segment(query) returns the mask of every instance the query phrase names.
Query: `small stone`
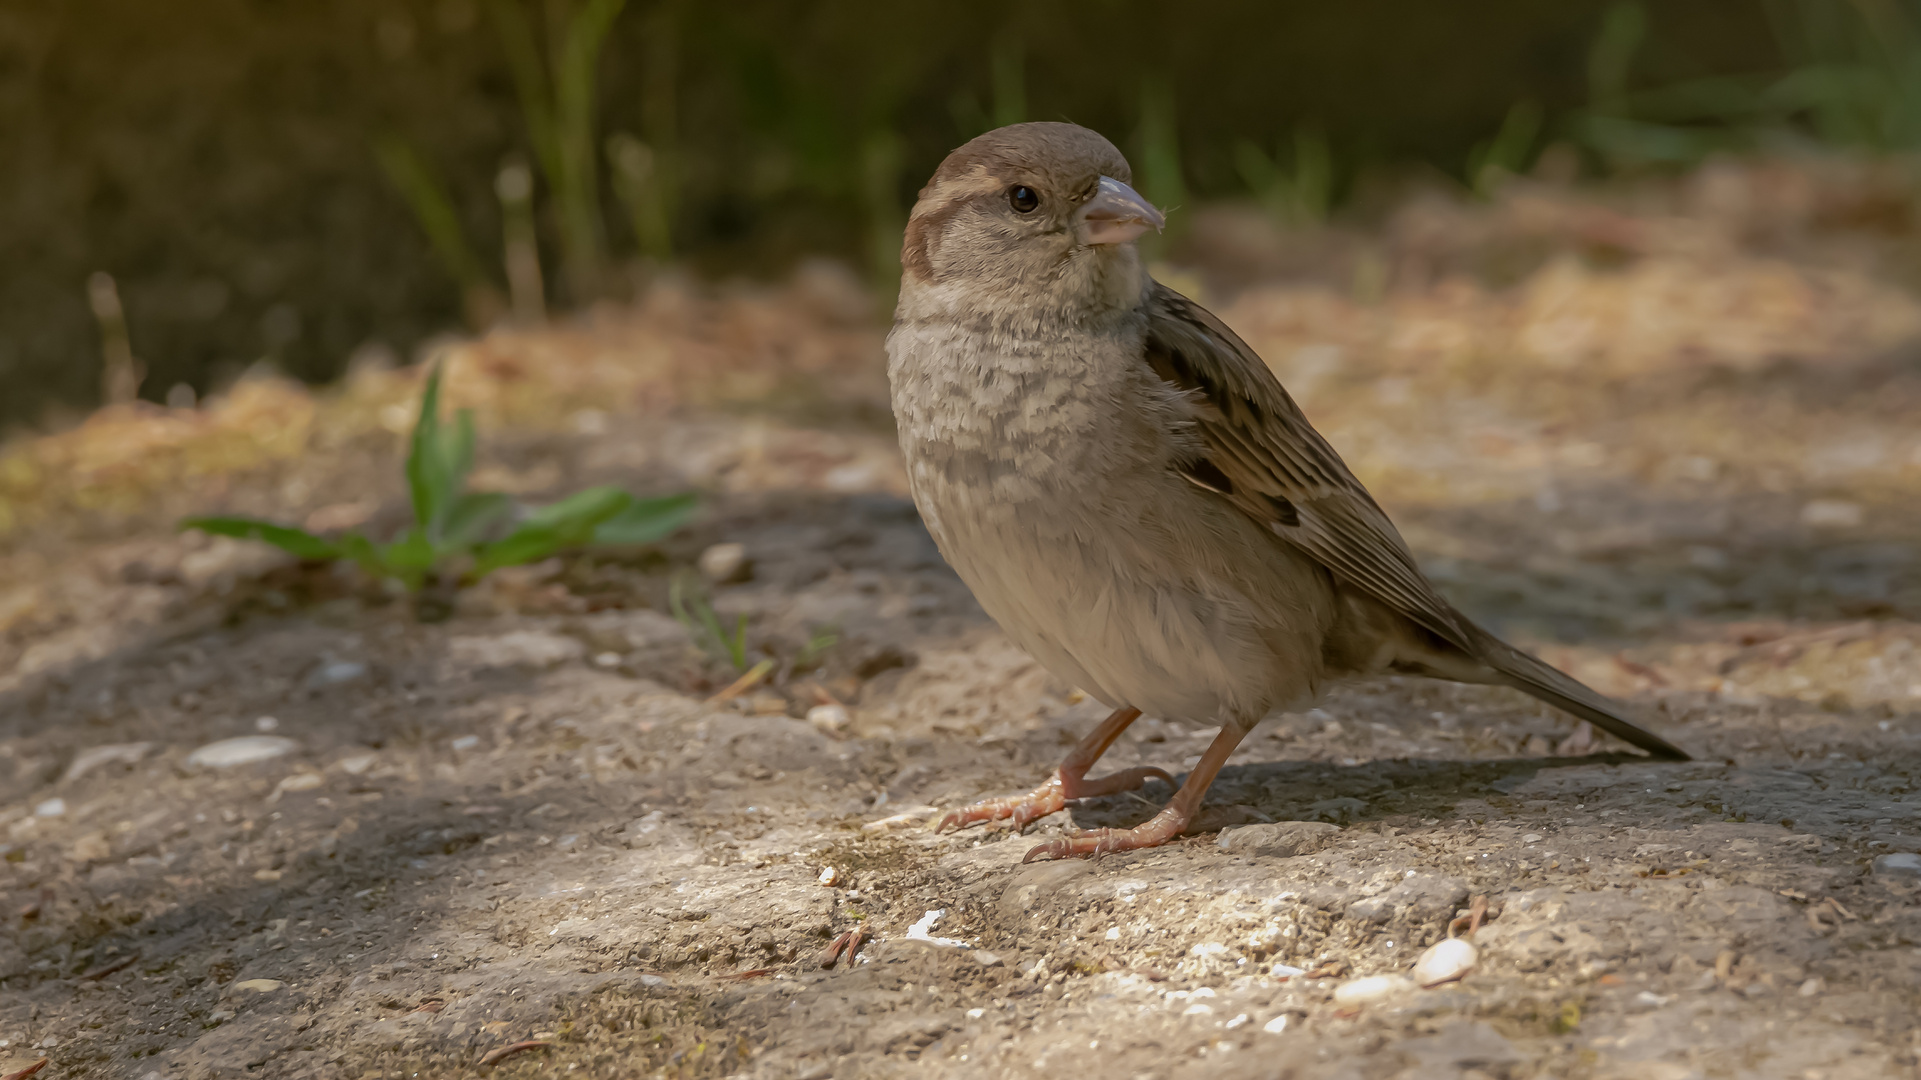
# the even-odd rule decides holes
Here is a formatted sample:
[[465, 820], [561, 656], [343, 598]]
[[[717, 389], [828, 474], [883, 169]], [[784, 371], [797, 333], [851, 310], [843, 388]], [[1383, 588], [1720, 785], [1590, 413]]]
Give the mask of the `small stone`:
[[839, 879], [839, 872], [837, 868], [832, 866], [826, 866], [820, 872], [817, 879], [819, 885], [830, 887], [834, 886]]
[[846, 731], [851, 722], [850, 714], [844, 706], [830, 703], [816, 706], [810, 709], [806, 716], [808, 723], [823, 734], [838, 735]]
[[1286, 1031], [1289, 1023], [1289, 1014], [1283, 1013], [1267, 1021], [1262, 1027], [1263, 1032], [1279, 1035]]
[[235, 990], [243, 990], [261, 993], [270, 993], [280, 989], [285, 985], [282, 981], [270, 979], [251, 979], [238, 982], [233, 985]]
[[1850, 528], [1860, 525], [1864, 519], [1864, 509], [1858, 504], [1842, 500], [1826, 499], [1816, 499], [1806, 504], [1801, 511], [1801, 520], [1806, 525], [1819, 528]]
[[472, 668], [522, 668], [543, 669], [586, 658], [586, 646], [577, 639], [557, 633], [535, 630], [520, 630], [493, 636], [456, 636], [447, 641], [447, 656], [457, 664]]
[[46, 800], [36, 805], [33, 812], [35, 817], [46, 818], [54, 818], [64, 816], [67, 812], [67, 805], [64, 799], [56, 797]]
[[188, 755], [186, 762], [189, 767], [228, 768], [277, 758], [296, 751], [300, 745], [290, 738], [267, 735], [253, 735], [222, 740], [201, 746]]
[[1415, 990], [1414, 982], [1403, 975], [1391, 974], [1359, 978], [1343, 984], [1334, 991], [1334, 1002], [1340, 1005], [1366, 1005], [1376, 1003]]
[[1425, 989], [1459, 979], [1475, 966], [1478, 960], [1478, 951], [1472, 943], [1460, 938], [1449, 938], [1436, 943], [1423, 952], [1413, 968], [1413, 980]]
[[254, 880], [267, 883], [278, 882], [283, 876], [283, 871], [275, 869], [260, 869], [253, 874]]
[[1268, 824], [1252, 824], [1222, 832], [1216, 845], [1230, 854], [1281, 858], [1307, 854], [1317, 850], [1333, 835], [1340, 831], [1337, 826], [1325, 822], [1290, 821]]
[[349, 775], [358, 776], [365, 774], [377, 763], [377, 756], [373, 754], [361, 754], [344, 758], [337, 763], [338, 768]]
[[745, 545], [736, 542], [713, 544], [700, 554], [697, 564], [702, 574], [715, 584], [728, 583], [746, 579], [752, 570], [747, 555]]
[[1872, 863], [1874, 874], [1891, 878], [1904, 879], [1914, 879], [1921, 878], [1921, 854], [1901, 852], [1879, 856]]
[[1819, 995], [1824, 990], [1824, 981], [1818, 977], [1809, 977], [1798, 987], [1798, 995], [1805, 998]]
[[1541, 834], [1535, 833], [1526, 833], [1521, 838], [1523, 843], [1531, 844], [1538, 843], [1546, 838]]
[[324, 782], [322, 775], [316, 772], [301, 772], [287, 776], [281, 780], [269, 798], [270, 802], [278, 801], [285, 793], [313, 790], [322, 786]]
[[473, 750], [480, 745], [480, 738], [476, 735], [465, 735], [450, 741], [450, 748], [457, 752], [464, 752]]
[[102, 766], [110, 764], [136, 764], [148, 755], [155, 746], [154, 742], [136, 742], [98, 746], [83, 751], [76, 756], [63, 775], [63, 781], [71, 782]]
[[1276, 963], [1271, 966], [1269, 973], [1271, 977], [1278, 979], [1292, 978], [1306, 973], [1306, 969], [1282, 963]]
[[365, 678], [369, 670], [366, 664], [352, 661], [340, 661], [324, 664], [307, 677], [306, 684], [309, 688], [316, 689], [355, 682]]
[[976, 950], [969, 953], [975, 961], [985, 967], [997, 967], [1003, 965], [1003, 958], [998, 954], [984, 950]]
[[280, 722], [275, 716], [267, 715], [256, 718], [255, 727], [257, 731], [264, 733], [272, 732], [278, 729]]

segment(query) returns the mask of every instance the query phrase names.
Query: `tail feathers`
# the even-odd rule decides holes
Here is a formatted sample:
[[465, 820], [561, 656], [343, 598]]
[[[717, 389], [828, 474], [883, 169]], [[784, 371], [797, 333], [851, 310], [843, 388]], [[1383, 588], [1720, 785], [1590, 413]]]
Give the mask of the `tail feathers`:
[[1609, 733], [1658, 757], [1676, 760], [1689, 760], [1686, 752], [1625, 718], [1621, 705], [1538, 659], [1489, 636], [1481, 651], [1481, 659], [1498, 673], [1500, 681], [1571, 714], [1586, 720]]

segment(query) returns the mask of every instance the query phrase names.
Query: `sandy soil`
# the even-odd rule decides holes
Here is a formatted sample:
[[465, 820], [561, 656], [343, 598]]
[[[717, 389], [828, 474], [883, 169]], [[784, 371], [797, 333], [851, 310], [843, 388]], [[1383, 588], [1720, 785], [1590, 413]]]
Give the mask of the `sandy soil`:
[[[1034, 666], [995, 631], [944, 565], [903, 496], [888, 433], [861, 419], [809, 422], [748, 411], [616, 412], [549, 430], [488, 430], [486, 471], [535, 494], [613, 478], [645, 491], [695, 484], [713, 493], [704, 519], [655, 551], [576, 557], [494, 577], [433, 624], [376, 586], [239, 545], [171, 534], [158, 519], [94, 539], [16, 540], [4, 566], [9, 673], [0, 678], [0, 1076], [47, 1056], [46, 1077], [902, 1076], [1871, 1078], [1916, 1076], [1921, 1002], [1921, 508], [1921, 368], [1843, 308], [1908, 310], [1798, 263], [1768, 263], [1776, 293], [1799, 274], [1831, 291], [1805, 307], [1805, 351], [1783, 358], [1649, 343], [1648, 305], [1686, 278], [1603, 273], [1550, 313], [1608, 344], [1629, 333], [1573, 309], [1627, 289], [1641, 347], [1527, 352], [1547, 267], [1516, 292], [1452, 295], [1447, 283], [1380, 307], [1301, 285], [1251, 292], [1229, 307], [1386, 504], [1448, 592], [1471, 611], [1636, 707], [1699, 760], [1659, 765], [1578, 738], [1567, 719], [1507, 691], [1398, 680], [1342, 688], [1311, 713], [1272, 717], [1223, 773], [1193, 836], [1161, 850], [1023, 867], [1022, 853], [1061, 826], [1143, 821], [1166, 789], [1088, 802], [1030, 832], [933, 835], [934, 811], [1034, 784], [1103, 710]], [[722, 614], [747, 613], [753, 650], [783, 662], [773, 684], [715, 702], [732, 674], [666, 613], [669, 581], [717, 542], [742, 543], [751, 563], [713, 593]], [[356, 498], [395, 467], [391, 439], [199, 489], [202, 502], [304, 514]], [[1359, 995], [1355, 979], [1404, 973], [1479, 896], [1493, 917], [1473, 935], [1480, 963], [1457, 984]], [[1212, 732], [1143, 719], [1107, 761], [1184, 769]], [[222, 766], [195, 749], [243, 736], [271, 758]], [[868, 936], [854, 961], [823, 965], [831, 940], [853, 929]], [[800, 654], [824, 628], [838, 640], [813, 667]], [[1726, 303], [1723, 326], [1746, 324], [1752, 305]]]

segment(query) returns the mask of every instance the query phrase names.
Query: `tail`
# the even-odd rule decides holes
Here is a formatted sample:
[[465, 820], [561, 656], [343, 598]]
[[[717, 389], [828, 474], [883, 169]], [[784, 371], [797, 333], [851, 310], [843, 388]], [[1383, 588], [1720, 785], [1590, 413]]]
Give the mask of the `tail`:
[[1689, 755], [1679, 748], [1628, 720], [1621, 705], [1542, 661], [1483, 632], [1478, 658], [1497, 674], [1498, 681], [1583, 719], [1656, 757], [1680, 761], [1689, 760]]

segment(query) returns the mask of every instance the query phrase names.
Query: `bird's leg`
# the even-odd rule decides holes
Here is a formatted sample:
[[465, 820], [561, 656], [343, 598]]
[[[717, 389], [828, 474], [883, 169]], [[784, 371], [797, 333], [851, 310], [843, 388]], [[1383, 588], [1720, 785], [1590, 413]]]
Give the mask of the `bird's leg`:
[[1158, 846], [1181, 834], [1194, 818], [1208, 788], [1250, 728], [1230, 721], [1219, 732], [1168, 804], [1153, 818], [1131, 829], [1100, 829], [1081, 831], [1033, 848], [1022, 861], [1029, 862]]
[[935, 831], [961, 828], [980, 822], [1012, 818], [1016, 829], [1063, 809], [1067, 800], [1117, 793], [1139, 789], [1150, 778], [1159, 778], [1174, 787], [1173, 776], [1158, 768], [1148, 767], [1130, 769], [1090, 781], [1084, 775], [1140, 713], [1137, 708], [1120, 707], [1075, 747], [1048, 781], [1027, 794], [983, 800], [945, 815]]

